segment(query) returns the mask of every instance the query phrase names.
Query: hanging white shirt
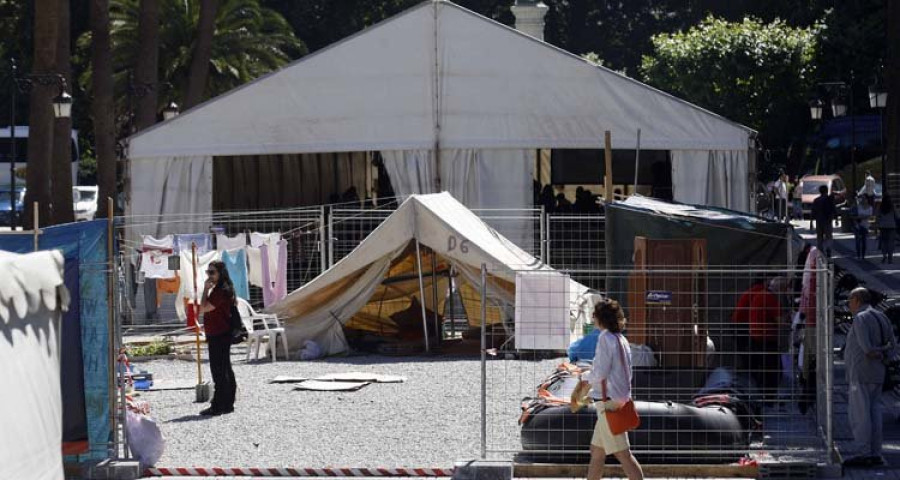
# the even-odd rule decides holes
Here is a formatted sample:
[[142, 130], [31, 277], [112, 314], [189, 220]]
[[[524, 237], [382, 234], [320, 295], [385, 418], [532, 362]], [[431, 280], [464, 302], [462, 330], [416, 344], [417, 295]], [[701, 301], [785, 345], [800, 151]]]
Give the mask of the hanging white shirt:
[[251, 232], [250, 237], [250, 245], [253, 247], [258, 247], [264, 244], [274, 244], [281, 239], [281, 234], [277, 232], [273, 233], [267, 233]]
[[[188, 251], [180, 253], [180, 273], [181, 283], [178, 296], [175, 304], [176, 312], [181, 320], [186, 320], [186, 313], [184, 307], [184, 302], [180, 300], [185, 298], [193, 300], [199, 299], [202, 294], [204, 286], [207, 276], [206, 271], [210, 263], [220, 259], [220, 252], [213, 251], [197, 256], [197, 266], [196, 271], [193, 267], [192, 260], [192, 253]], [[194, 284], [192, 279], [196, 279], [196, 293], [195, 295]]]
[[242, 233], [232, 237], [230, 237], [224, 234], [216, 234], [216, 250], [220, 251], [240, 249], [247, 245], [246, 235]]

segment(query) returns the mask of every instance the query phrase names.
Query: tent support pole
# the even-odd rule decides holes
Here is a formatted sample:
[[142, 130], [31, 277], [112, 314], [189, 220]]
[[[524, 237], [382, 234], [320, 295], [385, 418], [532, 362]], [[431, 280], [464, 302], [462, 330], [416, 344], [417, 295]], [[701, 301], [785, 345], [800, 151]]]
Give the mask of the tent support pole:
[[441, 342], [443, 335], [443, 330], [438, 314], [438, 297], [437, 274], [436, 272], [437, 268], [436, 256], [434, 251], [432, 248], [432, 260], [431, 264], [432, 280], [433, 306], [434, 325], [438, 328], [437, 337], [439, 343]]
[[613, 188], [612, 156], [611, 137], [611, 131], [605, 131], [604, 140], [605, 138], [605, 172], [604, 183], [605, 197], [607, 204], [613, 202], [614, 198], [612, 190]]
[[637, 129], [636, 143], [635, 162], [634, 187], [633, 185], [633, 193], [637, 193], [638, 180], [639, 176], [639, 163], [640, 149], [641, 129]]
[[481, 268], [481, 370], [481, 433], [481, 459], [486, 458], [486, 383], [486, 355], [487, 351], [486, 326], [486, 265], [482, 263]]
[[424, 285], [421, 265], [420, 246], [418, 239], [416, 239], [416, 261], [418, 273], [418, 278], [421, 302], [420, 300], [422, 318], [424, 335], [426, 353], [430, 353], [430, 348], [428, 335], [427, 318], [426, 310], [424, 301]]

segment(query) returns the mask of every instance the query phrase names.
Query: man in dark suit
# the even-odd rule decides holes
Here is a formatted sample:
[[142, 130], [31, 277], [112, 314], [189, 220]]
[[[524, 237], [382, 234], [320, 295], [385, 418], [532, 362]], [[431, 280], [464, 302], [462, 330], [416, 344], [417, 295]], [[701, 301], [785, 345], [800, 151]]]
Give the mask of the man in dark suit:
[[828, 193], [828, 187], [822, 184], [819, 188], [820, 196], [816, 198], [813, 202], [811, 210], [811, 215], [815, 222], [815, 226], [817, 239], [817, 247], [820, 251], [825, 252], [826, 256], [831, 257], [831, 245], [833, 233], [833, 221], [836, 215], [836, 210], [833, 199]]

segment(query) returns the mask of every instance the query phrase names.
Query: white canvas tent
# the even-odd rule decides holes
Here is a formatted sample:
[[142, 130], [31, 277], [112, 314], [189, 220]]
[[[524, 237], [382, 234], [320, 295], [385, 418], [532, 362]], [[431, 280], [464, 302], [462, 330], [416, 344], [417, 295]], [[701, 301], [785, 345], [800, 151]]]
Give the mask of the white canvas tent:
[[3, 387], [0, 400], [0, 479], [64, 479], [62, 456], [63, 425], [60, 380], [60, 358], [59, 341], [61, 312], [68, 307], [68, 295], [63, 284], [63, 257], [59, 251], [47, 251], [23, 255], [0, 252], [0, 271], [4, 277], [0, 284], [0, 383]]
[[435, 0], [422, 4], [130, 138], [129, 153], [131, 163], [130, 214], [158, 216], [161, 221], [173, 213], [205, 213], [211, 210], [213, 156], [311, 154], [317, 152], [381, 152], [397, 195], [448, 191], [470, 208], [530, 208], [536, 149], [603, 148], [603, 131], [611, 130], [613, 148], [634, 149], [639, 128], [642, 149], [671, 150], [673, 188], [676, 201], [748, 210], [749, 204], [748, 184], [752, 173], [752, 130], [448, 2]]
[[[487, 267], [487, 291], [493, 304], [487, 311], [487, 322], [497, 322], [515, 303], [516, 275], [526, 273], [558, 274], [496, 232], [448, 193], [411, 196], [355, 249], [335, 265], [269, 309], [283, 318], [291, 350], [298, 348], [304, 340], [312, 340], [318, 343], [326, 354], [336, 354], [347, 350], [344, 327], [375, 331], [392, 328], [390, 315], [409, 307], [414, 296], [430, 310], [440, 311], [444, 298], [433, 304], [430, 282], [421, 296], [417, 270], [430, 270], [421, 276], [422, 281], [429, 281], [431, 271], [452, 269], [459, 274], [454, 281], [459, 291], [475, 293], [463, 296], [463, 303], [471, 324], [482, 322], [480, 296], [482, 263]], [[564, 319], [570, 332], [574, 330], [572, 322], [588, 304], [579, 299], [588, 288], [569, 279], [569, 318]], [[430, 281], [438, 282], [445, 292], [448, 284], [445, 278], [436, 277]], [[417, 250], [431, 252], [417, 261]]]

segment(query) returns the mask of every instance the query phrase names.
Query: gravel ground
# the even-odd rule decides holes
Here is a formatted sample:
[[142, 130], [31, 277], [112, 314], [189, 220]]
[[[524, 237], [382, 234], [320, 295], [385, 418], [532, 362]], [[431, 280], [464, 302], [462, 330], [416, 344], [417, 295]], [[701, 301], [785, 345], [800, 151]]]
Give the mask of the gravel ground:
[[[327, 466], [448, 467], [460, 459], [476, 457], [480, 451], [480, 359], [476, 357], [421, 356], [415, 357], [356, 356], [313, 361], [245, 362], [242, 347], [233, 348], [233, 364], [239, 388], [235, 413], [216, 417], [201, 417], [197, 413], [207, 405], [194, 403], [194, 390], [143, 392], [138, 398], [148, 401], [167, 441], [166, 451], [157, 465], [184, 467], [192, 466], [221, 467], [264, 466], [323, 467]], [[539, 361], [495, 360], [488, 362], [488, 434], [490, 450], [515, 449], [519, 446], [517, 419], [522, 398], [533, 394], [538, 381], [549, 374], [561, 359]], [[371, 372], [406, 376], [405, 384], [372, 384], [356, 392], [321, 392], [293, 391], [294, 385], [267, 383], [277, 375], [316, 376], [329, 372]], [[195, 363], [176, 360], [134, 362], [135, 367], [152, 372], [157, 382], [195, 382]], [[204, 361], [204, 379], [212, 378]]]

